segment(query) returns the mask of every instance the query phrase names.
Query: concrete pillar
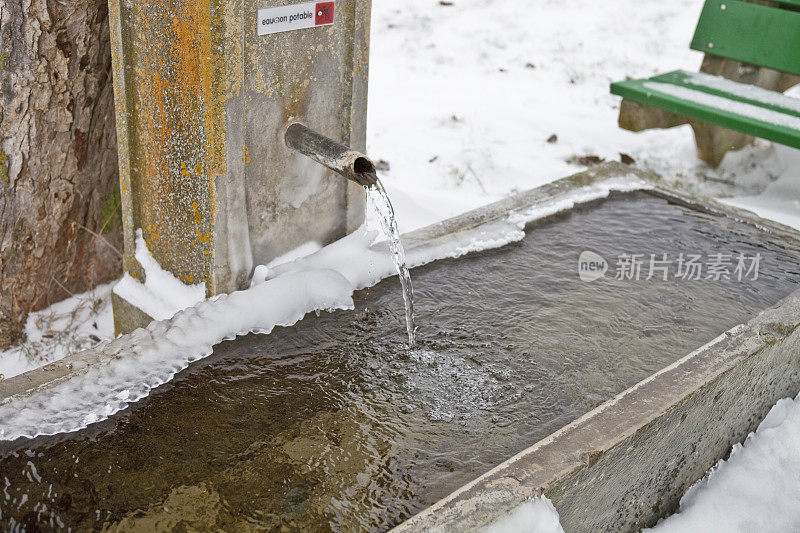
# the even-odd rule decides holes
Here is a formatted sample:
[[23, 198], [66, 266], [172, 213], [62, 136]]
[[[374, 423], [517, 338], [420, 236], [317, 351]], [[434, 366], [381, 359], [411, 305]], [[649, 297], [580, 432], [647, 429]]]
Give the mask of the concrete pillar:
[[[315, 23], [307, 20], [298, 25], [330, 22], [316, 17], [333, 9], [333, 24], [258, 35], [277, 28], [272, 8], [288, 4], [281, 0], [109, 0], [125, 245], [124, 270], [141, 281], [145, 273], [134, 257], [136, 230], [141, 229], [149, 250], [162, 267], [187, 284], [205, 283], [207, 296], [245, 288], [255, 265], [262, 264], [310, 240], [326, 245], [359, 227], [364, 217], [364, 190], [284, 146], [283, 131], [288, 121], [296, 120], [361, 152], [365, 149], [370, 12], [371, 0], [343, 0], [294, 4], [297, 12], [314, 9]], [[143, 325], [149, 317], [118, 296], [114, 299], [117, 332], [125, 332]]]

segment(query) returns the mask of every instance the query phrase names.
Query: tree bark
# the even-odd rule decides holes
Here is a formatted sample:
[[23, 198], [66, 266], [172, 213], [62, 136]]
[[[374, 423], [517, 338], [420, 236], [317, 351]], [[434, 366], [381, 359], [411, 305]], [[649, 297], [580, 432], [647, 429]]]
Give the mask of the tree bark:
[[107, 6], [105, 0], [0, 0], [0, 207], [0, 348], [18, 340], [27, 314], [113, 278], [121, 271], [121, 237], [115, 127]]

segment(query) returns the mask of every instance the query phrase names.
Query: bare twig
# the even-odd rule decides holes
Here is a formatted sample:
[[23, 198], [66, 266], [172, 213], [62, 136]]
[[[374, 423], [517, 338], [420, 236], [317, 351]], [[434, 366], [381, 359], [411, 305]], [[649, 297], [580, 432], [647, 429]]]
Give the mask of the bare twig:
[[108, 224], [114, 217], [112, 216], [110, 217], [108, 217], [99, 230], [100, 234], [102, 234]]
[[[27, 314], [31, 313], [38, 303], [40, 299], [44, 296], [45, 292], [46, 291], [43, 291], [38, 294], [34, 300], [30, 303], [27, 310]], [[49, 291], [49, 286], [48, 288], [48, 293]]]
[[56, 284], [66, 292], [72, 297], [75, 297], [74, 293], [70, 291], [60, 282], [53, 276], [51, 276], [51, 279], [56, 282]]
[[[123, 255], [119, 250], [104, 237], [100, 234], [99, 234], [80, 223], [76, 222], [77, 225], [81, 228], [93, 235], [94, 237], [99, 239], [107, 245], [118, 254], [119, 257], [122, 257]], [[101, 230], [105, 228], [105, 224]]]
[[482, 181], [481, 179], [471, 166], [470, 164], [467, 164], [467, 170], [472, 173], [472, 174], [475, 178], [477, 183], [480, 187], [482, 190], [484, 194], [488, 195], [488, 192], [484, 186]]

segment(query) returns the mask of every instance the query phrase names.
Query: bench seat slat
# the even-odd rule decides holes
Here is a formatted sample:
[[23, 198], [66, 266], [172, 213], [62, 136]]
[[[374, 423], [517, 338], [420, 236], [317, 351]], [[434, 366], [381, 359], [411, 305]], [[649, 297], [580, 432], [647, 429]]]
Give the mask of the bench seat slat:
[[631, 80], [612, 84], [611, 92], [626, 99], [645, 105], [657, 107], [690, 118], [711, 123], [800, 149], [800, 116], [794, 113], [789, 114], [767, 107], [700, 90], [696, 87], [688, 87], [655, 79]]
[[[691, 46], [692, 49], [719, 56], [795, 74], [800, 74], [800, 12], [744, 2], [737, 0], [707, 0], [703, 8]], [[800, 1], [790, 3], [800, 5]]]
[[736, 82], [722, 77], [700, 72], [690, 72], [679, 70], [649, 78], [653, 81], [667, 83], [680, 86], [737, 101], [754, 105], [782, 113], [800, 117], [800, 99], [788, 96], [778, 92], [765, 89], [757, 86]]

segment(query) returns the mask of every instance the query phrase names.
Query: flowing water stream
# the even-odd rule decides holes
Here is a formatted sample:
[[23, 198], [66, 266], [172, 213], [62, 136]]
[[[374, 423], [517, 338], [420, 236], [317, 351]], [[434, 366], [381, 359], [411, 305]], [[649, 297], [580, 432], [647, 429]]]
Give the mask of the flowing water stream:
[[376, 175], [371, 175], [375, 180], [375, 185], [366, 188], [368, 201], [377, 214], [382, 228], [389, 241], [389, 245], [393, 261], [400, 279], [405, 309], [409, 348], [414, 348], [416, 344], [416, 329], [414, 317], [413, 290], [409, 270], [406, 264], [405, 253], [396, 220], [393, 207], [386, 191], [382, 183]]

